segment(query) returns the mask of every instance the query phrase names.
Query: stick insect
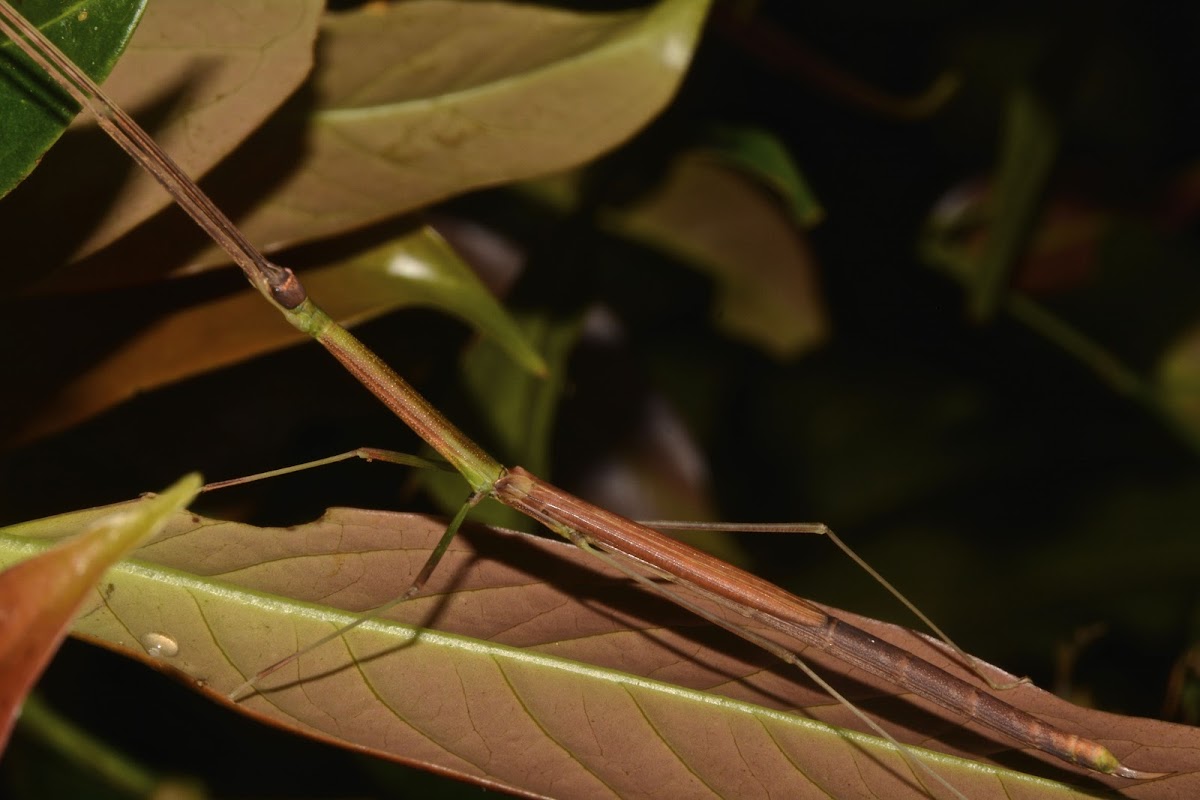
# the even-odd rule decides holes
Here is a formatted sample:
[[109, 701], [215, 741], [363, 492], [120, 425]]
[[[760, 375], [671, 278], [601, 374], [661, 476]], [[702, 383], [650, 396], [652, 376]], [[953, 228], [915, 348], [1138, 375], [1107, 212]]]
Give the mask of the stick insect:
[[[683, 585], [723, 607], [804, 644], [834, 654], [845, 662], [973, 719], [1021, 743], [1092, 770], [1131, 779], [1156, 777], [1121, 764], [1103, 745], [1080, 738], [1018, 710], [990, 694], [849, 625], [807, 601], [650, 529], [575, 498], [519, 467], [507, 468], [489, 456], [360, 342], [333, 321], [311, 299], [294, 272], [268, 261], [143, 131], [33, 28], [4, 6], [5, 32], [19, 43], [82, 104], [94, 112], [102, 127], [144, 168], [154, 175], [206, 232], [238, 263], [250, 281], [295, 327], [319, 341], [342, 365], [463, 475], [471, 489], [470, 499], [450, 524], [441, 543], [406, 597], [419, 589], [472, 506], [488, 496], [523, 513], [642, 584], [805, 671], [814, 680], [834, 692], [788, 648], [693, 605], [683, 597], [647, 579], [641, 569]], [[887, 737], [873, 721], [864, 716], [863, 722]]]

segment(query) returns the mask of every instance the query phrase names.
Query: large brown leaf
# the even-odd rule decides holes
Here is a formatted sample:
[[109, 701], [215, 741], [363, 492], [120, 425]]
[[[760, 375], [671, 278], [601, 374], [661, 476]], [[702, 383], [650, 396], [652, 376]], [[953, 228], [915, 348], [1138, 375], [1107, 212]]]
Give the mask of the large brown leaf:
[[[808, 717], [843, 725], [853, 718], [791, 670], [656, 598], [647, 596], [577, 550], [557, 543], [488, 529], [471, 529], [457, 540], [422, 597], [287, 666], [235, 708], [296, 731], [527, 794], [562, 797], [947, 796], [875, 739], [825, 728]], [[365, 609], [395, 596], [424, 561], [443, 524], [411, 515], [334, 508], [317, 522], [289, 529], [257, 529], [181, 513], [162, 537], [112, 573], [78, 631], [183, 676], [218, 700], [249, 675], [351, 619], [343, 609]], [[871, 678], [809, 652], [804, 655], [903, 741], [978, 760], [969, 762], [913, 749], [969, 797], [1076, 797], [1078, 791], [1034, 775], [1069, 781], [1091, 792], [1109, 785], [1137, 798], [1193, 796], [1200, 781], [1193, 772], [1200, 735], [1192, 728], [1085, 711], [1028, 686], [1009, 691], [1004, 698], [1053, 722], [1101, 740], [1136, 768], [1179, 772], [1168, 779], [1141, 783], [1093, 777], [991, 737]], [[98, 509], [7, 529], [0, 534], [0, 558], [30, 535], [50, 539], [110, 510]], [[958, 671], [935, 645], [900, 628], [851, 616], [851, 620]], [[993, 766], [997, 761], [1021, 769], [1024, 774]], [[415, 631], [402, 620], [437, 630]]]

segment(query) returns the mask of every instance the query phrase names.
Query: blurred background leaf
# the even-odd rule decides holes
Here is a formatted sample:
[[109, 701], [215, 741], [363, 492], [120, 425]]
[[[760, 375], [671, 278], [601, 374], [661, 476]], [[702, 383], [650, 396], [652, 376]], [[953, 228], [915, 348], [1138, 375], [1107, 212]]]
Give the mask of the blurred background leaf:
[[[27, 392], [0, 397], [0, 439], [33, 440], [76, 424], [142, 392], [307, 341], [307, 337], [279, 317], [261, 314], [262, 299], [254, 289], [248, 288], [202, 300], [190, 298], [186, 307], [155, 319], [136, 331], [114, 331], [115, 338], [102, 358], [77, 353], [77, 329], [61, 330], [62, 336], [40, 339], [37, 359], [17, 358], [17, 352], [29, 352], [22, 342], [7, 339], [0, 351], [8, 350], [11, 378], [25, 387]], [[403, 307], [424, 306], [458, 316], [510, 356], [502, 362], [517, 375], [526, 370], [544, 378], [546, 368], [541, 356], [476, 275], [433, 228], [398, 231], [378, 243], [358, 241], [351, 257], [339, 259], [336, 254], [324, 253], [319, 267], [305, 272], [305, 286], [322, 300], [322, 307], [344, 325], [353, 326]], [[70, 307], [72, 323], [99, 334], [113, 308], [89, 298], [55, 297], [25, 301], [25, 311], [35, 316]], [[43, 369], [47, 361], [78, 364], [73, 374]]]

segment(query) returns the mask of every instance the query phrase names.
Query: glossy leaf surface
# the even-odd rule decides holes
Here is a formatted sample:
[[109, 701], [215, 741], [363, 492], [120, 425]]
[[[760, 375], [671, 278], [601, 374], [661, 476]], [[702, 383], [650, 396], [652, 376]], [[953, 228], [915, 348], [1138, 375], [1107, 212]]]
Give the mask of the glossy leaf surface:
[[[10, 41], [5, 38], [0, 49], [0, 197], [8, 193], [29, 174], [49, 147], [57, 141], [78, 111], [77, 105]], [[128, 42], [145, 6], [145, 0], [109, 0], [63, 3], [50, 0], [27, 0], [19, 5], [20, 12], [33, 23], [94, 79], [100, 81], [107, 77]]]

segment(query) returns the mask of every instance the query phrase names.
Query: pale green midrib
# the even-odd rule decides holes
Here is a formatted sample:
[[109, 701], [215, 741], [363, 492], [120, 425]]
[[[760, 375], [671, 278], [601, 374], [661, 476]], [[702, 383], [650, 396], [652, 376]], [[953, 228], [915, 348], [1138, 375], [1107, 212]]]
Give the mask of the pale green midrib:
[[[361, 624], [359, 630], [394, 636], [399, 644], [410, 641], [416, 636], [424, 643], [513, 662], [549, 668], [628, 686], [654, 690], [720, 707], [766, 716], [782, 721], [796, 722], [822, 730], [834, 730], [828, 726], [790, 714], [618, 671], [461, 635], [426, 629], [387, 619], [373, 619]], [[259, 591], [150, 562], [128, 559], [110, 568], [108, 576], [126, 576], [148, 580], [244, 607], [342, 626], [359, 618], [351, 612]], [[35, 541], [0, 533], [0, 568], [6, 567], [24, 557], [35, 555], [52, 547], [58, 540]], [[862, 735], [864, 742], [876, 741], [873, 737]]]

